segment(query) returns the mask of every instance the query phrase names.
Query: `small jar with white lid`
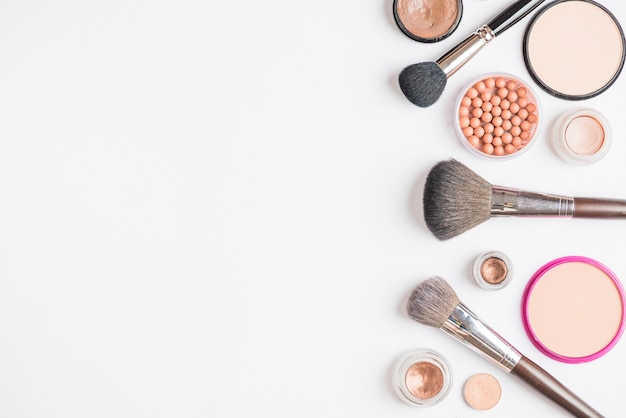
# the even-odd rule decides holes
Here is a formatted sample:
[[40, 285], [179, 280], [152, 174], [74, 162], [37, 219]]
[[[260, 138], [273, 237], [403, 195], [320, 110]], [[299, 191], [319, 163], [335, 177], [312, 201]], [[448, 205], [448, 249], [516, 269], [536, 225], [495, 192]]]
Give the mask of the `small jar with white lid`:
[[579, 107], [563, 113], [558, 117], [553, 126], [551, 136], [552, 145], [554, 150], [560, 158], [569, 163], [582, 165], [595, 163], [604, 157], [609, 150], [612, 142], [612, 131], [609, 123], [605, 116], [595, 109], [584, 107]]

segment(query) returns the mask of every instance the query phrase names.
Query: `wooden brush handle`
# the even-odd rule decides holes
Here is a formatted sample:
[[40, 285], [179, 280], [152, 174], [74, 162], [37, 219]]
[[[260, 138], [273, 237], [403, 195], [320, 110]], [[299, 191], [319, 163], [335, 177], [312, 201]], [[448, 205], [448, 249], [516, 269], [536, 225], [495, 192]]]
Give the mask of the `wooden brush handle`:
[[619, 218], [626, 217], [626, 200], [608, 199], [582, 198], [574, 197], [574, 204], [573, 217], [582, 218]]
[[510, 373], [516, 375], [558, 404], [575, 416], [581, 418], [603, 418], [603, 416], [593, 408], [587, 404], [548, 373], [540, 367], [527, 358], [523, 356]]

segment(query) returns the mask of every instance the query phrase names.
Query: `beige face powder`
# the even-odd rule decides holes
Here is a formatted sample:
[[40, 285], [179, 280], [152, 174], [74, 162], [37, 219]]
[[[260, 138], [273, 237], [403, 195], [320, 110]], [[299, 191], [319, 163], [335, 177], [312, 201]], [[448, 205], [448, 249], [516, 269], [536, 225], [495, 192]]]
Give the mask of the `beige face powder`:
[[571, 120], [566, 129], [565, 134], [565, 139], [568, 146], [574, 153], [581, 155], [590, 155], [596, 152], [602, 146], [604, 139], [604, 131], [602, 125], [595, 118], [588, 116], [580, 116]]
[[481, 373], [473, 376], [468, 379], [465, 384], [463, 393], [466, 401], [472, 408], [479, 410], [487, 410], [493, 408], [499, 401], [501, 397], [501, 387], [499, 381], [492, 375], [485, 373]]
[[551, 141], [554, 151], [565, 161], [574, 164], [592, 164], [603, 158], [608, 152], [612, 143], [612, 131], [609, 122], [601, 113], [594, 109], [586, 107], [579, 107], [565, 112], [558, 117], [553, 126], [551, 134]]
[[396, 22], [403, 33], [414, 40], [422, 42], [435, 42], [446, 38], [455, 30], [460, 21], [462, 13], [462, 0], [394, 0], [393, 11]]
[[625, 43], [623, 31], [616, 18], [603, 6], [591, 0], [557, 0], [540, 10], [530, 23], [526, 32], [523, 46], [525, 63], [532, 77], [547, 92], [557, 97], [572, 100], [579, 100], [589, 98], [599, 94], [611, 86], [622, 70], [625, 54]]
[[592, 259], [577, 256], [557, 259], [545, 265], [531, 278], [524, 293], [523, 312], [524, 326], [533, 343], [545, 354], [554, 359], [570, 363], [578, 363], [593, 360], [603, 355], [616, 344], [624, 330], [624, 291], [619, 280], [607, 267]]

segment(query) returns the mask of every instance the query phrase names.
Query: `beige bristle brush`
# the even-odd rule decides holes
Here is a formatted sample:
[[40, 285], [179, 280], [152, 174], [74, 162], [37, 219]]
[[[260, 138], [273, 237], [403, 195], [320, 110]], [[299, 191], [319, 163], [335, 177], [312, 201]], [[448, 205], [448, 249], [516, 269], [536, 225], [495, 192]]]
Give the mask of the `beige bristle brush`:
[[582, 418], [602, 418], [603, 416], [568, 389], [551, 375], [527, 358], [488, 326], [462, 303], [453, 289], [445, 280], [439, 277], [432, 277], [418, 285], [409, 298], [407, 309], [410, 317], [419, 323], [440, 329], [476, 352], [506, 372], [517, 376], [575, 416]]
[[426, 179], [423, 197], [423, 206], [426, 225], [439, 240], [448, 240], [494, 217], [502, 216], [572, 218], [626, 218], [626, 200], [594, 198], [572, 197], [532, 192], [501, 186], [495, 186], [458, 161], [452, 159], [438, 162], [430, 171]]

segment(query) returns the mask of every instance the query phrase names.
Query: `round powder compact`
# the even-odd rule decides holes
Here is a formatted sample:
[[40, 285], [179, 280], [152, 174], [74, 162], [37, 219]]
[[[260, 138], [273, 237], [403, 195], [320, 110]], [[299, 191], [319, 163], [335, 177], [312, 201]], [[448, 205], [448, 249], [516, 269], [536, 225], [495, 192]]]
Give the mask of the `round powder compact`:
[[452, 34], [458, 26], [461, 19], [463, 8], [462, 0], [394, 0], [393, 7], [393, 12], [396, 23], [403, 33], [410, 38], [416, 41], [429, 43], [443, 40]]
[[479, 286], [485, 289], [492, 290], [500, 289], [506, 286], [510, 283], [513, 273], [513, 266], [508, 256], [500, 251], [488, 251], [479, 255], [474, 261], [472, 270], [474, 278]]
[[624, 34], [618, 21], [605, 7], [591, 0], [557, 0], [546, 6], [536, 14], [530, 22], [525, 34], [523, 44], [523, 54], [526, 66], [532, 77], [545, 91], [556, 97], [569, 100], [579, 100], [591, 98], [603, 92], [612, 85], [622, 71], [625, 57], [625, 43]]
[[529, 86], [518, 78], [508, 74], [483, 75], [470, 83], [461, 91], [454, 108], [454, 124], [457, 135], [465, 147], [475, 154], [484, 157], [497, 160], [502, 160], [518, 156], [525, 152], [533, 142], [534, 133], [538, 130], [540, 109], [535, 95]]
[[428, 406], [436, 404], [446, 397], [452, 387], [452, 370], [446, 358], [434, 350], [419, 348], [408, 352], [396, 362], [393, 373], [393, 386], [400, 398], [412, 406]]
[[579, 256], [568, 256], [551, 261], [540, 268], [533, 276], [526, 287], [523, 298], [522, 311], [523, 322], [527, 333], [537, 348], [551, 358], [567, 363], [580, 363], [594, 360], [608, 352], [617, 342], [623, 333], [625, 325], [625, 297], [624, 290], [618, 278], [605, 266], [596, 260]]
[[586, 108], [578, 108], [564, 113], [558, 118], [553, 126], [551, 138], [554, 151], [565, 161], [574, 164], [590, 164], [598, 161], [606, 155], [612, 143], [612, 131], [609, 123], [603, 115], [594, 109]]
[[465, 384], [463, 393], [466, 401], [472, 408], [479, 410], [487, 410], [493, 408], [500, 400], [502, 391], [499, 381], [492, 375], [485, 373], [481, 373], [473, 376], [468, 379]]

